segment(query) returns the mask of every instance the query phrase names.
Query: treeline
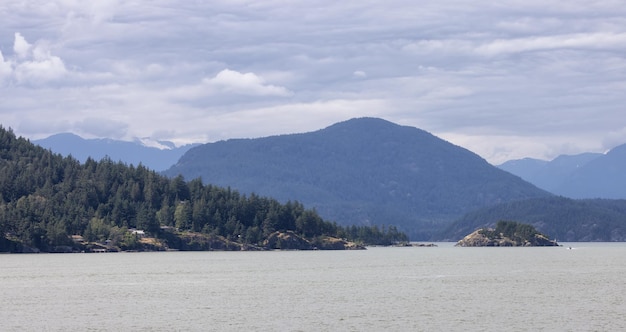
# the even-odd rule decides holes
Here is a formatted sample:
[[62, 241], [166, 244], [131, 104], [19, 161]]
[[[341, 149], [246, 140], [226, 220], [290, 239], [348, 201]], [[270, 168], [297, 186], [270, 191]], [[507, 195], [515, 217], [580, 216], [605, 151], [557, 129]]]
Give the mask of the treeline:
[[305, 238], [332, 236], [366, 244], [385, 244], [407, 240], [407, 236], [391, 227], [387, 230], [364, 226], [344, 227], [324, 220], [313, 210], [306, 209], [300, 202], [280, 203], [276, 200], [252, 194], [243, 195], [232, 189], [203, 184], [200, 178], [187, 182], [180, 176], [170, 179], [140, 165], [131, 166], [106, 158], [100, 161], [89, 159], [83, 164], [71, 157], [64, 157], [34, 145], [24, 138], [17, 138], [11, 130], [6, 130], [0, 126], [0, 251], [10, 251], [20, 244], [44, 251], [52, 251], [56, 246], [73, 246], [72, 235], [81, 235], [85, 241], [103, 241], [114, 238], [123, 246], [132, 246], [136, 238], [129, 235], [128, 229], [141, 229], [158, 238], [167, 238], [162, 229], [167, 228], [223, 237], [231, 241], [254, 245], [260, 244], [273, 232], [291, 230]]

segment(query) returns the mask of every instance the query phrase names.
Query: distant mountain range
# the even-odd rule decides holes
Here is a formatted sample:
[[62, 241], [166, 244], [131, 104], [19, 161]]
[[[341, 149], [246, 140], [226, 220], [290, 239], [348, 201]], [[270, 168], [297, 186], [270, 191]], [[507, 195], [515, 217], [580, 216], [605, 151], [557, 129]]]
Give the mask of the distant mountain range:
[[[557, 195], [578, 199], [592, 199], [596, 198], [619, 199], [626, 199], [626, 144], [614, 148], [605, 154], [599, 153], [585, 153], [574, 155], [561, 155], [551, 161], [529, 158], [511, 160], [496, 166], [501, 169], [518, 176], [541, 189]], [[32, 142], [65, 156], [71, 155], [83, 163], [88, 157], [99, 160], [107, 156], [113, 160], [135, 165], [141, 163], [148, 168], [158, 171], [165, 171], [174, 165], [191, 148], [201, 144], [193, 144], [177, 147], [173, 143], [165, 141], [154, 141], [147, 139], [137, 139], [131, 142], [104, 138], [100, 139], [85, 139], [70, 133], [62, 133]]]
[[57, 153], [66, 156], [71, 155], [79, 161], [84, 162], [89, 157], [97, 161], [107, 156], [114, 161], [121, 161], [127, 164], [132, 164], [136, 166], [140, 163], [145, 166], [153, 170], [160, 171], [167, 169], [177, 162], [180, 157], [187, 151], [198, 144], [193, 144], [177, 147], [172, 142], [142, 140], [138, 139], [133, 142], [122, 141], [110, 139], [85, 139], [70, 133], [62, 133], [51, 136], [47, 138], [33, 141], [33, 143]]
[[244, 193], [255, 193], [276, 198], [281, 201], [296, 200], [316, 209], [322, 217], [344, 224], [360, 224], [395, 225], [408, 232], [412, 239], [428, 239], [468, 211], [500, 203], [530, 198], [549, 197], [549, 193], [539, 189], [516, 176], [492, 166], [476, 154], [438, 138], [420, 129], [395, 124], [377, 118], [359, 118], [339, 123], [315, 132], [250, 139], [234, 139], [201, 145], [191, 149], [172, 167], [163, 173], [171, 177], [181, 174], [187, 179], [202, 177], [203, 182], [230, 187]]
[[614, 148], [605, 154], [593, 153], [585, 153], [571, 156], [563, 155], [558, 157], [551, 161], [546, 161], [530, 158], [508, 161], [498, 166], [502, 169], [519, 176], [523, 179], [541, 188], [557, 195], [578, 199], [593, 198], [626, 199], [626, 143]]
[[113, 160], [135, 165], [141, 164], [170, 176], [184, 175], [187, 181], [201, 176], [204, 183], [230, 187], [245, 193], [255, 193], [274, 197], [282, 201], [296, 200], [316, 209], [324, 217], [342, 224], [397, 225], [414, 239], [457, 240], [477, 228], [494, 225], [499, 220], [508, 219], [532, 224], [542, 232], [563, 241], [626, 241], [626, 207], [626, 200], [589, 199], [579, 200], [553, 196], [547, 192], [574, 198], [625, 198], [626, 145], [618, 146], [605, 154], [591, 153], [569, 156], [563, 155], [551, 161], [532, 159], [511, 160], [495, 168], [470, 151], [453, 145], [417, 128], [401, 126], [380, 119], [362, 118], [347, 121], [310, 133], [276, 136], [257, 139], [238, 139], [176, 148], [172, 143], [143, 140], [128, 142], [106, 139], [84, 139], [72, 134], [60, 134], [33, 142], [58, 153], [73, 156], [84, 163], [88, 156], [98, 160], [108, 155]]

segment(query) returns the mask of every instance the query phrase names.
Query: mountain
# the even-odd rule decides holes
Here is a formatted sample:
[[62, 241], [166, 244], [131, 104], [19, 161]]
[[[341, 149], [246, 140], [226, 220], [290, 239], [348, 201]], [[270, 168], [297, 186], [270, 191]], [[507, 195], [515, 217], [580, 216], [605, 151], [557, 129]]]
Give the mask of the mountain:
[[560, 156], [551, 161], [544, 161], [530, 158], [509, 161], [497, 166], [500, 168], [518, 176], [538, 187], [558, 195], [574, 198], [593, 198], [626, 199], [626, 144], [614, 148], [605, 154], [593, 153], [585, 153], [571, 156], [565, 155]]
[[530, 224], [545, 234], [560, 241], [572, 242], [583, 241], [600, 241], [604, 242], [615, 241], [626, 241], [626, 200], [594, 199], [577, 200], [564, 197], [553, 197], [524, 200], [504, 203], [476, 210], [465, 215], [454, 223], [435, 239], [442, 240], [457, 240], [477, 229], [485, 227], [493, 227], [500, 221], [505, 220], [521, 222]]
[[[181, 156], [192, 147], [199, 144], [194, 144], [177, 147], [172, 143], [159, 141], [155, 142], [151, 142], [137, 139], [136, 141], [131, 142], [108, 139], [84, 139], [79, 136], [69, 133], [61, 133], [39, 140], [33, 140], [34, 143], [52, 151], [67, 156], [71, 155], [80, 161], [85, 162], [89, 156], [95, 160], [100, 160], [106, 156], [115, 161], [121, 161], [127, 164], [139, 165], [139, 163], [151, 169], [158, 171], [164, 170], [176, 163]], [[147, 146], [146, 144], [155, 145], [153, 146]]]
[[[548, 167], [549, 161], [531, 158], [524, 158], [522, 159], [510, 160], [500, 165], [497, 165], [497, 167], [516, 175], [527, 181], [532, 183], [536, 185], [541, 188], [546, 189], [546, 188], [541, 181], [536, 180], [536, 178], [541, 178], [543, 174], [542, 173], [543, 170]], [[541, 184], [542, 186], [538, 185]]]
[[573, 198], [595, 198], [626, 199], [626, 143], [610, 150], [609, 152], [594, 159], [578, 169], [565, 179], [559, 186], [555, 188], [554, 192], [561, 195]]
[[602, 156], [602, 154], [596, 153], [584, 153], [576, 155], [561, 155], [551, 161], [528, 158], [508, 161], [498, 166], [500, 168], [518, 176], [542, 189], [552, 192], [564, 182], [564, 181], [581, 167], [598, 157]]
[[272, 197], [282, 201], [296, 200], [316, 209], [325, 219], [336, 220], [339, 224], [384, 225], [396, 225], [416, 240], [427, 239], [465, 213], [474, 209], [499, 203], [534, 197], [548, 197], [550, 194], [510, 174], [491, 165], [474, 153], [436, 137], [428, 132], [413, 127], [401, 126], [378, 118], [360, 118], [338, 123], [324, 129], [308, 133], [274, 136], [255, 139], [234, 139], [201, 145], [191, 149], [180, 158], [179, 162], [162, 174], [172, 177], [182, 174], [187, 180], [201, 177], [205, 183], [231, 187], [245, 193], [255, 193]]

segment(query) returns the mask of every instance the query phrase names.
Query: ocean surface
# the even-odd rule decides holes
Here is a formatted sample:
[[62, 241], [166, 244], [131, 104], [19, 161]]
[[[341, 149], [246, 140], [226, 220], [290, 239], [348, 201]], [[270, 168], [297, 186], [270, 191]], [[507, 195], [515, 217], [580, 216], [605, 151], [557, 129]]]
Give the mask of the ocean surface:
[[462, 331], [626, 331], [626, 243], [566, 243], [561, 247], [537, 248], [458, 248], [449, 243], [440, 243], [438, 247], [372, 248], [361, 251], [190, 252], [113, 253], [97, 254], [0, 254], [0, 331], [10, 331]]

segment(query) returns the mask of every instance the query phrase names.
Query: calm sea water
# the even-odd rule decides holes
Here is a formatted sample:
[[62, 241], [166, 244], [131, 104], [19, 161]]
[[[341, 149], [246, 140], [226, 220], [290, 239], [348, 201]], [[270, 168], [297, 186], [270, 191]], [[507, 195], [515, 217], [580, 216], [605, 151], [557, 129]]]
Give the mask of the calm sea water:
[[626, 244], [596, 243], [574, 243], [555, 248], [457, 248], [445, 243], [433, 248], [372, 248], [363, 251], [192, 252], [0, 255], [0, 331], [396, 331], [622, 331], [626, 330]]

